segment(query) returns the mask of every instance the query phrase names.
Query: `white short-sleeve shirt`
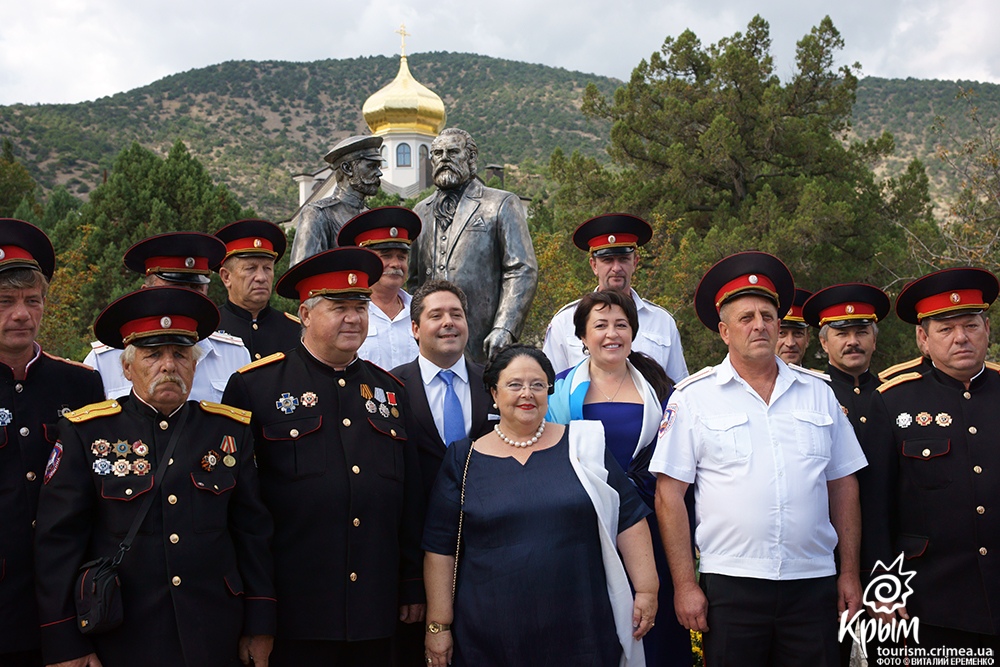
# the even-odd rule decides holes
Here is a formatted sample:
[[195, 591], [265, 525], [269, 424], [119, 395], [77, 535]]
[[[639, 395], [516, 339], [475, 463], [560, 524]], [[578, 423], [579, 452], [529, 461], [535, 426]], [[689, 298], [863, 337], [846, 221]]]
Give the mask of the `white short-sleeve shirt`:
[[777, 580], [812, 578], [836, 574], [833, 555], [838, 538], [830, 519], [827, 482], [855, 473], [867, 463], [854, 432], [827, 383], [808, 370], [792, 368], [776, 357], [779, 372], [769, 405], [765, 403], [735, 371], [728, 356], [720, 365], [704, 369], [676, 387], [669, 401], [649, 469], [695, 485], [696, 542], [701, 552], [701, 572]]

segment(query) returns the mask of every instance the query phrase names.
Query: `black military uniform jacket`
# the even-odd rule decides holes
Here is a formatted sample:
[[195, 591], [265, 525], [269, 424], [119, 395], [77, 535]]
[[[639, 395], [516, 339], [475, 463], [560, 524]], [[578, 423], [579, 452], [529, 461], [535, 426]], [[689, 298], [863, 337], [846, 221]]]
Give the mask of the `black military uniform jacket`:
[[861, 489], [866, 502], [879, 504], [875, 511], [864, 511], [869, 522], [884, 516], [882, 525], [865, 525], [866, 534], [881, 538], [874, 554], [887, 566], [902, 551], [905, 555], [904, 570], [917, 572], [912, 581], [913, 592], [906, 605], [911, 617], [918, 616], [921, 623], [987, 634], [1000, 634], [1000, 408], [1000, 374], [992, 363], [966, 387], [933, 367], [924, 372], [904, 374], [881, 386], [873, 401], [864, 449], [872, 472], [866, 480], [871, 489]]
[[377, 366], [358, 358], [341, 372], [321, 363], [301, 345], [284, 355], [280, 353], [245, 367], [231, 378], [223, 402], [251, 410], [263, 499], [275, 520], [274, 550], [278, 598], [278, 636], [287, 639], [351, 641], [390, 637], [394, 632], [399, 605], [423, 602], [421, 534], [423, 510], [416, 452], [408, 443], [404, 415], [407, 405], [401, 382]]
[[830, 384], [839, 403], [849, 420], [860, 442], [861, 441], [869, 419], [871, 399], [879, 383], [876, 377], [869, 371], [865, 371], [857, 380], [857, 386], [853, 376], [840, 370], [832, 365], [828, 365], [826, 372], [830, 379]]
[[33, 545], [35, 520], [39, 493], [47, 460], [57, 439], [56, 424], [63, 413], [103, 399], [104, 393], [99, 374], [87, 366], [53, 357], [41, 351], [28, 365], [25, 380], [15, 380], [11, 368], [0, 362], [0, 508], [2, 515], [0, 522], [0, 654], [37, 648], [39, 644], [38, 621], [35, 599]]
[[301, 332], [301, 325], [297, 317], [267, 306], [254, 319], [249, 312], [228, 300], [220, 309], [220, 318], [219, 330], [242, 340], [250, 355], [252, 362], [275, 353], [289, 350], [299, 344]]
[[[36, 546], [43, 655], [47, 664], [72, 659], [95, 651], [105, 667], [151, 665], [202, 667], [238, 665], [237, 646], [240, 635], [274, 634], [275, 608], [269, 543], [272, 533], [272, 521], [260, 498], [248, 414], [219, 404], [188, 402], [166, 417], [132, 395], [86, 407], [69, 414], [60, 427], [61, 458], [50, 462], [40, 500]], [[115, 555], [153, 481], [154, 471], [182, 414], [188, 414], [170, 464], [156, 491], [156, 498], [120, 568], [124, 622], [119, 628], [88, 640], [77, 629], [73, 592], [79, 566], [95, 558]]]

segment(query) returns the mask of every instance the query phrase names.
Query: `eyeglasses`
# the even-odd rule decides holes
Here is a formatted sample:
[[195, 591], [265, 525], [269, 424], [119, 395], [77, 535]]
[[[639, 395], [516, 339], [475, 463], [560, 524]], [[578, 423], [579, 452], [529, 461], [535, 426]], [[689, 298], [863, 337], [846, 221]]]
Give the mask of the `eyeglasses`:
[[[535, 394], [548, 392], [550, 385], [540, 382], [534, 382], [527, 386], [530, 391]], [[502, 386], [504, 389], [513, 393], [520, 393], [525, 387], [524, 383], [517, 382], [513, 382]]]

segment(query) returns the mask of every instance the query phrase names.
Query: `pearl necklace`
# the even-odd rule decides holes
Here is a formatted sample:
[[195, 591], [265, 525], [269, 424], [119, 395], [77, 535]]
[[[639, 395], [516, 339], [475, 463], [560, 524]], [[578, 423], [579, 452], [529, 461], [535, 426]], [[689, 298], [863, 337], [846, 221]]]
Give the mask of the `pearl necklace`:
[[500, 428], [499, 424], [494, 425], [494, 430], [498, 437], [504, 442], [515, 447], [523, 448], [528, 447], [536, 443], [541, 436], [545, 428], [546, 423], [544, 419], [535, 433], [533, 437], [528, 440], [522, 442], [513, 440], [507, 437]]

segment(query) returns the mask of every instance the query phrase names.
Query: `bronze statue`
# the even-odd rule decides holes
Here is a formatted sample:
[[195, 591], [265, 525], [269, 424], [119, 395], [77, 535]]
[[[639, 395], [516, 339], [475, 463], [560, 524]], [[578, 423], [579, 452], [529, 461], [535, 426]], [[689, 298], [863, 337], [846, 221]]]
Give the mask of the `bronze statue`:
[[470, 134], [458, 128], [447, 128], [432, 142], [430, 155], [436, 192], [413, 208], [421, 218], [424, 232], [414, 241], [411, 251], [409, 284], [411, 291], [427, 280], [445, 279], [459, 285], [467, 294], [470, 306], [468, 314], [469, 338], [466, 351], [473, 360], [483, 363], [495, 349], [515, 341], [520, 334], [537, 287], [537, 263], [523, 207], [518, 197], [512, 193], [487, 187], [476, 177], [478, 149]]
[[336, 239], [342, 227], [352, 218], [368, 209], [364, 201], [378, 192], [381, 184], [381, 136], [351, 136], [337, 143], [324, 158], [333, 169], [336, 185], [331, 196], [308, 204], [303, 208], [293, 243], [290, 258], [290, 265], [294, 265], [318, 253], [337, 247]]

